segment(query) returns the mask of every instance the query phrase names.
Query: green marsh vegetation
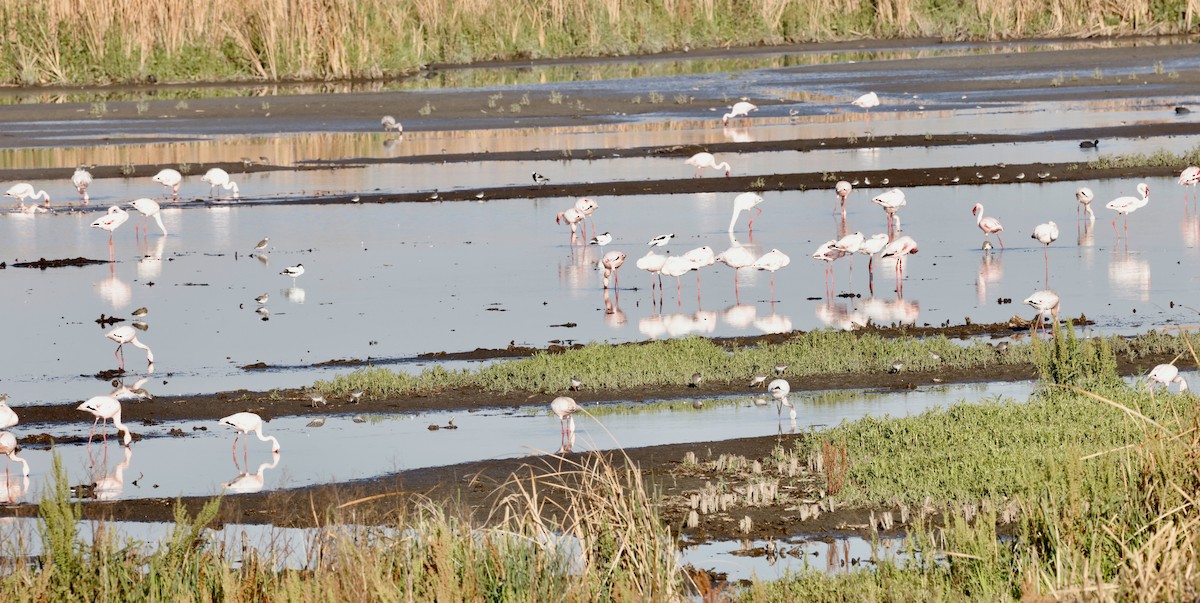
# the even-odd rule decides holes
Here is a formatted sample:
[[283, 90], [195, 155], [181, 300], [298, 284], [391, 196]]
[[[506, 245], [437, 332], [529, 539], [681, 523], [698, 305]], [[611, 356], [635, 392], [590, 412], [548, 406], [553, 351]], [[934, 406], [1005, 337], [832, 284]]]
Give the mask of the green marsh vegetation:
[[604, 0], [544, 3], [533, 0], [401, 0], [265, 0], [258, 2], [214, 0], [197, 5], [186, 0], [131, 2], [120, 0], [47, 0], [0, 4], [0, 26], [6, 34], [0, 49], [0, 81], [13, 84], [81, 84], [144, 81], [152, 74], [160, 81], [378, 78], [413, 72], [423, 65], [442, 62], [461, 63], [497, 59], [624, 55], [693, 48], [874, 38], [933, 37], [972, 39], [1181, 33], [1193, 30], [1199, 17], [1187, 0], [1139, 1], [1116, 4], [1073, 0], [1011, 0], [993, 3], [898, 0], [883, 2], [852, 0], [781, 2], [777, 0], [703, 0], [699, 2]]
[[[732, 348], [698, 337], [622, 345], [593, 344], [560, 353], [540, 352], [528, 358], [498, 361], [478, 369], [449, 370], [437, 365], [413, 375], [378, 367], [367, 368], [314, 384], [325, 395], [339, 397], [361, 388], [371, 397], [432, 393], [459, 388], [498, 393], [524, 392], [563, 393], [572, 377], [579, 376], [587, 390], [617, 390], [637, 387], [683, 385], [694, 372], [701, 372], [706, 383], [746, 383], [757, 373], [771, 374], [776, 364], [788, 364], [786, 375], [796, 388], [797, 379], [814, 375], [886, 373], [897, 359], [906, 363], [905, 371], [948, 370], [964, 371], [1003, 365], [1035, 365], [1034, 346], [1028, 341], [1011, 344], [1003, 354], [982, 339], [964, 343], [941, 337], [890, 337], [825, 330], [799, 334], [783, 343]], [[1173, 355], [1186, 351], [1185, 342], [1177, 337], [1149, 332], [1135, 338], [1104, 338], [1117, 356], [1134, 359], [1150, 355]]]
[[1094, 160], [1088, 162], [1088, 167], [1094, 169], [1110, 169], [1151, 167], [1172, 168], [1181, 170], [1186, 166], [1200, 164], [1200, 144], [1182, 153], [1177, 153], [1162, 149], [1149, 154], [1103, 155]]

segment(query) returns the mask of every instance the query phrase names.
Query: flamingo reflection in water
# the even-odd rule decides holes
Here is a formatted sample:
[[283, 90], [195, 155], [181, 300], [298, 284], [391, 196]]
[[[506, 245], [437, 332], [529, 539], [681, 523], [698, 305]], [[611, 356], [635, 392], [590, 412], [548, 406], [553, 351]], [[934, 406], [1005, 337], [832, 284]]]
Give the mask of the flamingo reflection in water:
[[265, 470], [277, 468], [281, 458], [281, 453], [277, 450], [272, 452], [272, 461], [260, 464], [256, 472], [250, 473], [248, 464], [245, 472], [241, 472], [240, 465], [235, 464], [240, 472], [238, 476], [231, 480], [222, 484], [222, 489], [227, 493], [237, 494], [246, 493], [256, 493], [262, 490], [265, 484]]
[[124, 491], [124, 476], [131, 463], [133, 453], [131, 448], [125, 447], [123, 461], [115, 466], [112, 472], [102, 475], [96, 479], [93, 485], [93, 496], [99, 500], [112, 500], [118, 498]]
[[735, 297], [735, 302], [740, 304], [739, 277], [740, 269], [749, 267], [753, 265], [757, 258], [756, 254], [752, 250], [738, 242], [734, 236], [730, 232], [730, 247], [714, 258], [715, 262], [720, 262], [733, 269], [734, 273]]

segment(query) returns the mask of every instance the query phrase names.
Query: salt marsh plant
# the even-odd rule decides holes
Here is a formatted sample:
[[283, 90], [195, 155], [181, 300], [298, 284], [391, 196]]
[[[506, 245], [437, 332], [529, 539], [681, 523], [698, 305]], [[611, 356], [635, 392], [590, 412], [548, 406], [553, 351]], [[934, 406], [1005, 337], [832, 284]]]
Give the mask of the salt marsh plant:
[[418, 113], [422, 116], [428, 116], [437, 108], [431, 104], [428, 100], [423, 106], [418, 109]]
[[1149, 154], [1103, 155], [1087, 163], [1090, 169], [1106, 169], [1152, 167], [1171, 168], [1179, 168], [1179, 166], [1194, 165], [1200, 163], [1200, 144], [1182, 153], [1177, 153], [1164, 149], [1159, 149]]
[[563, 100], [563, 95], [557, 91], [552, 91], [549, 96], [549, 102], [552, 104], [561, 104]]

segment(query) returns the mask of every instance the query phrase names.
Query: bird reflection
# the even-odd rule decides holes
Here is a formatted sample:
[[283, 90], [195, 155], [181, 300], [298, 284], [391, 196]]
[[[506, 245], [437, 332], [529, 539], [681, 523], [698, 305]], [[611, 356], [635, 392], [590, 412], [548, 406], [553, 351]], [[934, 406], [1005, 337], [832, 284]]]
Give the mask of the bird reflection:
[[717, 313], [713, 311], [706, 311], [701, 309], [692, 315], [693, 332], [706, 334], [710, 334], [715, 331], [717, 324]]
[[303, 288], [295, 287], [290, 287], [282, 290], [283, 296], [290, 302], [297, 304], [304, 304], [306, 299], [306, 293]]
[[757, 314], [757, 307], [749, 304], [736, 304], [725, 309], [722, 313], [722, 317], [727, 324], [738, 329], [745, 329], [755, 322]]
[[1186, 247], [1194, 249], [1200, 244], [1200, 210], [1196, 211], [1185, 211], [1185, 217], [1180, 223], [1182, 239]]
[[864, 326], [867, 320], [864, 314], [857, 310], [851, 311], [845, 303], [828, 301], [825, 303], [818, 305], [815, 311], [816, 317], [826, 326], [841, 330], [849, 331]]
[[723, 134], [727, 141], [732, 142], [741, 143], [754, 142], [755, 138], [750, 134], [748, 128], [740, 127], [729, 127], [727, 126], [723, 128]]
[[792, 322], [788, 317], [780, 315], [776, 313], [769, 314], [771, 315], [754, 320], [754, 326], [763, 332], [769, 334], [790, 332], [792, 329]]
[[132, 295], [132, 291], [130, 286], [115, 275], [115, 264], [110, 263], [110, 276], [95, 282], [94, 287], [100, 298], [108, 302], [113, 311], [129, 305]]
[[253, 256], [264, 266], [269, 266], [269, 256], [264, 253], [258, 253]]
[[759, 250], [742, 244], [736, 239], [732, 232], [729, 233], [730, 247], [715, 257], [715, 261], [720, 262], [734, 269], [735, 302], [740, 303], [739, 276], [743, 268], [751, 266], [759, 256]]
[[638, 326], [639, 333], [650, 339], [657, 339], [667, 332], [664, 318], [660, 314], [656, 314], [639, 319]]
[[1110, 284], [1116, 292], [1123, 292], [1132, 296], [1139, 301], [1149, 301], [1150, 297], [1151, 277], [1151, 270], [1149, 262], [1132, 256], [1126, 251], [1118, 252], [1114, 249], [1113, 259], [1109, 265], [1108, 271]]
[[0, 504], [15, 504], [21, 502], [24, 495], [29, 492], [30, 482], [30, 478], [27, 476], [11, 476], [3, 482], [0, 482]]
[[244, 493], [257, 493], [263, 489], [265, 482], [264, 474], [266, 470], [276, 468], [280, 461], [282, 454], [278, 451], [273, 451], [271, 462], [260, 464], [256, 472], [250, 474], [248, 465], [245, 472], [241, 472], [241, 468], [237, 463], [235, 455], [235, 464], [240, 472], [238, 476], [231, 480], [222, 484], [224, 492], [237, 494]]
[[919, 305], [915, 302], [908, 301], [898, 296], [895, 300], [889, 302], [890, 315], [894, 321], [900, 324], [914, 324], [918, 319], [920, 310]]
[[1094, 238], [1093, 231], [1094, 221], [1083, 221], [1078, 224], [1077, 229], [1077, 243], [1079, 247], [1090, 247], [1094, 246]]
[[627, 321], [625, 314], [619, 307], [619, 290], [610, 296], [610, 289], [604, 289], [605, 321], [608, 326], [614, 328], [621, 328]]
[[596, 246], [585, 245], [581, 246], [572, 245], [566, 262], [560, 261], [558, 268], [560, 282], [571, 289], [582, 289], [590, 286], [593, 278], [590, 274], [592, 270], [596, 269], [597, 261], [595, 249], [600, 248]]
[[141, 256], [137, 263], [137, 274], [139, 279], [149, 279], [158, 277], [161, 273], [163, 263], [162, 259], [167, 238], [165, 237], [157, 237], [152, 243], [147, 239], [141, 239], [138, 243], [138, 251]]
[[121, 402], [147, 400], [155, 398], [150, 392], [144, 389], [144, 385], [152, 378], [148, 375], [134, 382], [132, 387], [126, 386], [123, 379], [114, 379], [112, 382], [114, 389], [109, 395]]
[[993, 253], [986, 251], [981, 259], [976, 281], [977, 301], [980, 304], [984, 304], [988, 296], [987, 290], [989, 285], [993, 285], [1000, 282], [1004, 275], [1004, 271], [1002, 261], [1002, 255]]
[[124, 460], [115, 466], [112, 472], [101, 476], [95, 480], [93, 487], [93, 496], [99, 500], [111, 500], [120, 496], [124, 489], [124, 474], [131, 462], [133, 453], [131, 447], [124, 447]]

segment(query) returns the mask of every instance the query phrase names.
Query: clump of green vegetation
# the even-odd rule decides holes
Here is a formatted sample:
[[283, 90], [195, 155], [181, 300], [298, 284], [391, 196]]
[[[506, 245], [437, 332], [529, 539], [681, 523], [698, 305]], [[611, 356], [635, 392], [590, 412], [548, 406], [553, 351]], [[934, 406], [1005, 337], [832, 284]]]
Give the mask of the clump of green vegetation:
[[648, 94], [649, 103], [654, 104], [660, 104], [664, 101], [665, 97], [660, 93], [651, 90]]
[[418, 113], [422, 116], [428, 116], [437, 108], [428, 101], [422, 106], [418, 109]]
[[1096, 159], [1088, 162], [1088, 167], [1092, 169], [1117, 169], [1124, 168], [1157, 167], [1177, 169], [1181, 166], [1194, 165], [1200, 164], [1200, 144], [1183, 153], [1177, 153], [1164, 149], [1159, 149], [1149, 154], [1107, 155], [1101, 155]]
[[563, 100], [563, 95], [557, 91], [551, 91], [549, 98], [549, 102], [552, 104], [561, 104]]

